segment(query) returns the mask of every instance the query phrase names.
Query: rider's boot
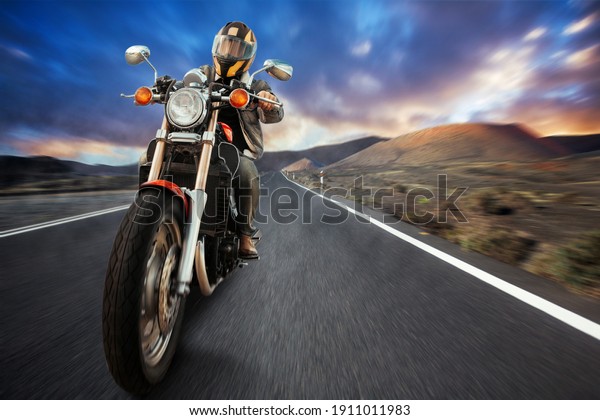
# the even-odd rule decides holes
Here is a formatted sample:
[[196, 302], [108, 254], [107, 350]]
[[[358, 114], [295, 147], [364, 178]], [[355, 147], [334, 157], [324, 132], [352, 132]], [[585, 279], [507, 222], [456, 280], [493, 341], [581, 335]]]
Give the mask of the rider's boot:
[[243, 259], [258, 259], [259, 257], [258, 253], [254, 244], [254, 242], [251, 236], [242, 234], [240, 237], [239, 256]]

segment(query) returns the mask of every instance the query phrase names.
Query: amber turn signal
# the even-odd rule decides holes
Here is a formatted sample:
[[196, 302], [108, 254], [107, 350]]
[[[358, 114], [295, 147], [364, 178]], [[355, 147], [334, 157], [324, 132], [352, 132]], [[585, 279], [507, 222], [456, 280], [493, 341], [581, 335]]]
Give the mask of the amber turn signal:
[[232, 91], [229, 97], [229, 101], [232, 106], [236, 108], [243, 108], [248, 105], [249, 101], [249, 95], [247, 91], [243, 89], [239, 88]]
[[135, 102], [137, 105], [141, 105], [143, 106], [148, 105], [151, 101], [153, 97], [153, 94], [150, 88], [146, 87], [141, 87], [136, 90], [134, 97]]

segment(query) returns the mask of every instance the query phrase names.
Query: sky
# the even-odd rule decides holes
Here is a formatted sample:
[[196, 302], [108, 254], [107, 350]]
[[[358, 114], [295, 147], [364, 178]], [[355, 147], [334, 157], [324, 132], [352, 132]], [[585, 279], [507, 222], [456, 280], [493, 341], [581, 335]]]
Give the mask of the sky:
[[318, 145], [337, 143], [366, 135], [393, 137], [412, 131], [443, 124], [468, 122], [521, 123], [540, 135], [600, 133], [600, 0], [504, 1], [489, 0], [441, 1], [330, 0], [256, 1], [10, 1], [0, 0], [0, 155], [46, 155], [89, 163], [120, 165], [135, 162], [162, 122], [162, 106], [135, 107], [130, 99], [120, 98], [119, 93], [132, 94], [137, 87], [153, 83], [153, 73], [147, 65], [128, 66], [123, 55], [129, 45], [144, 44], [151, 49], [151, 60], [160, 73], [179, 79], [190, 69], [210, 62], [213, 37], [227, 21], [242, 20], [254, 30], [259, 44], [254, 70], [268, 58], [282, 59], [294, 66], [294, 77], [285, 83], [261, 74], [284, 103], [286, 116], [281, 123], [264, 126], [266, 151], [306, 149]]

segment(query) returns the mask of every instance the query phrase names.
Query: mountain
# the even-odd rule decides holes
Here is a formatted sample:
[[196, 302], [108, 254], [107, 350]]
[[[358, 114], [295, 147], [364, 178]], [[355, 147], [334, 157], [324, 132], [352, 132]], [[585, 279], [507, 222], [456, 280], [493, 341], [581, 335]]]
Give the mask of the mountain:
[[563, 155], [549, 147], [524, 126], [515, 124], [504, 125], [475, 123], [440, 126], [417, 131], [378, 143], [329, 166], [333, 168], [343, 169], [373, 167], [391, 167], [399, 165], [416, 165], [429, 163], [463, 161], [530, 161], [555, 158]]
[[595, 134], [591, 135], [561, 136], [552, 136], [540, 138], [538, 141], [539, 142], [562, 156], [574, 154], [587, 153], [594, 152], [600, 150], [600, 134]]
[[315, 164], [313, 161], [307, 158], [304, 158], [291, 164], [282, 169], [285, 171], [290, 172], [297, 172], [307, 170], [312, 170], [317, 169], [320, 165]]
[[317, 167], [330, 164], [338, 161], [386, 139], [380, 137], [372, 136], [337, 144], [324, 146], [320, 146], [309, 149], [298, 151], [267, 152], [255, 163], [260, 172], [279, 171], [287, 166], [304, 158], [311, 160]]
[[5, 187], [30, 182], [35, 182], [45, 180], [51, 180], [80, 177], [85, 176], [100, 176], [133, 175], [137, 175], [137, 165], [119, 166], [115, 167], [106, 165], [89, 165], [78, 162], [60, 160], [52, 157], [44, 156], [25, 157], [9, 156], [0, 156], [0, 187]]

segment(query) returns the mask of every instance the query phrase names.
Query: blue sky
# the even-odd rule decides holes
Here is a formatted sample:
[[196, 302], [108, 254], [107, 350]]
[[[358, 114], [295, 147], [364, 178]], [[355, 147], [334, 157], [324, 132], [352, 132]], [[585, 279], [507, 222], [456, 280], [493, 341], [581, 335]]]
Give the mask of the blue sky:
[[210, 50], [215, 32], [228, 21], [243, 20], [257, 34], [258, 50], [254, 68], [268, 58], [281, 58], [294, 66], [294, 77], [286, 83], [269, 78], [269, 83], [286, 105], [286, 116], [282, 123], [265, 127], [266, 150], [302, 149], [321, 144], [334, 143], [367, 134], [393, 136], [436, 125], [460, 122], [524, 123], [540, 135], [600, 133], [600, 1], [410, 1], [356, 0], [236, 1], [231, 8], [218, 1], [76, 1], [0, 1], [0, 11], [0, 86], [2, 93], [0, 120], [0, 154], [24, 155], [41, 154], [91, 163], [126, 164], [134, 161], [155, 132], [163, 114], [160, 106], [141, 108], [118, 96], [121, 92], [132, 93], [138, 86], [152, 84], [152, 73], [147, 66], [129, 67], [124, 60], [124, 50], [133, 43], [150, 46], [153, 62], [160, 72], [180, 79], [188, 69], [211, 62]]

